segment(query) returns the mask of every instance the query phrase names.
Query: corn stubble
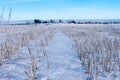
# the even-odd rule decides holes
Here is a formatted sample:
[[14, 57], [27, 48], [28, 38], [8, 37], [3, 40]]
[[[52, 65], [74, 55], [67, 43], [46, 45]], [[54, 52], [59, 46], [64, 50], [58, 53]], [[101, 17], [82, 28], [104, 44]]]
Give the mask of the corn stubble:
[[43, 58], [46, 60], [46, 64], [47, 68], [50, 68], [49, 64], [49, 60], [46, 50], [46, 46], [47, 46], [49, 42], [52, 38], [54, 34], [54, 30], [51, 30], [46, 36], [42, 38], [39, 45], [41, 45], [39, 47], [41, 48], [41, 52], [39, 54], [38, 52], [37, 55], [37, 57], [34, 53], [32, 53], [32, 49], [28, 47], [29, 55], [30, 55], [30, 59], [28, 60], [30, 60], [30, 64], [28, 64], [28, 65], [24, 67], [24, 72], [26, 76], [27, 79], [30, 80], [34, 80], [38, 79], [38, 75], [37, 72], [38, 68], [37, 65], [41, 62], [37, 59], [38, 54], [40, 55], [42, 55], [42, 54], [44, 55], [39, 57], [40, 58], [42, 57]]
[[[46, 50], [46, 46], [47, 46], [49, 42], [52, 38], [54, 34], [54, 29], [52, 28], [53, 29], [49, 28], [42, 28], [36, 27], [38, 28], [31, 27], [27, 28], [23, 28], [17, 27], [19, 28], [13, 27], [10, 28], [2, 27], [3, 31], [1, 30], [0, 29], [0, 33], [6, 34], [6, 36], [5, 40], [0, 43], [0, 66], [1, 66], [6, 63], [3, 62], [7, 59], [8, 59], [14, 55], [16, 55], [18, 50], [23, 47], [26, 46], [27, 46], [27, 44], [31, 41], [36, 40], [41, 36], [42, 36], [39, 42], [40, 42], [39, 46], [42, 51], [42, 53], [36, 53], [42, 55], [42, 54], [44, 55], [40, 57], [44, 57], [45, 61], [46, 59], [46, 64], [47, 68], [51, 67], [49, 65], [49, 60]], [[28, 61], [29, 59], [30, 64], [25, 65], [24, 68], [24, 73], [25, 75], [27, 80], [36, 80], [38, 78], [37, 69], [38, 62], [40, 63], [37, 58], [35, 53], [33, 53], [31, 48], [28, 47], [29, 56], [28, 59], [29, 57]], [[21, 30], [25, 29], [25, 31], [18, 32], [20, 31], [17, 29], [21, 28], [19, 29]], [[47, 35], [44, 35], [45, 34]]]
[[[86, 79], [91, 80], [99, 80], [98, 77], [99, 76], [108, 77], [106, 76], [112, 75], [113, 79], [114, 78], [118, 76], [117, 71], [120, 71], [120, 55], [119, 51], [120, 47], [120, 41], [119, 34], [116, 34], [116, 32], [110, 31], [110, 32], [106, 30], [100, 29], [100, 31], [93, 29], [88, 30], [90, 31], [85, 31], [87, 32], [80, 30], [83, 28], [77, 27], [70, 27], [68, 28], [63, 28], [61, 29], [63, 33], [69, 37], [74, 43], [73, 46], [73, 48], [76, 52], [78, 56], [78, 57], [82, 63], [82, 64], [85, 68], [86, 69], [87, 77]], [[108, 35], [111, 34], [115, 35], [117, 36]], [[107, 36], [106, 34], [107, 32]]]

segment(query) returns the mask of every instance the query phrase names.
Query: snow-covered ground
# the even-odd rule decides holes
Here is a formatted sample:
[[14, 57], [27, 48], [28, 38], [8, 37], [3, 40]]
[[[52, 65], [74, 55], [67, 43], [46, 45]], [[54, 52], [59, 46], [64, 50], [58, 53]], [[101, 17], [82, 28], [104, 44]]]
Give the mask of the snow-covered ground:
[[52, 40], [47, 47], [47, 52], [49, 60], [50, 68], [48, 69], [45, 68], [47, 67], [44, 67], [40, 70], [42, 74], [46, 77], [51, 80], [81, 80], [85, 78], [85, 74], [83, 68], [81, 67], [80, 60], [76, 57], [76, 53], [73, 51], [72, 46], [72, 41], [66, 36], [58, 29], [56, 29], [55, 34]]
[[[90, 75], [86, 73], [86, 69], [85, 66], [82, 65], [82, 61], [79, 59], [78, 54], [74, 48], [74, 40], [79, 38], [81, 40], [85, 37], [77, 33], [82, 32], [87, 32], [89, 35], [89, 32], [94, 31], [98, 33], [102, 33], [102, 35], [109, 36], [114, 36], [112, 35], [111, 35], [113, 30], [118, 32], [115, 34], [114, 35], [119, 38], [119, 35], [118, 35], [120, 30], [119, 25], [89, 25], [61, 24], [52, 24], [50, 25], [35, 25], [27, 27], [29, 26], [27, 26], [20, 28], [17, 26], [19, 30], [14, 29], [12, 30], [17, 30], [11, 35], [13, 36], [16, 34], [26, 33], [25, 34], [25, 35], [28, 34], [25, 39], [29, 39], [25, 42], [27, 43], [18, 48], [16, 54], [12, 54], [10, 57], [3, 59], [2, 57], [2, 64], [0, 67], [0, 80], [35, 80], [34, 78], [34, 74], [36, 74], [36, 80], [93, 80], [87, 76], [89, 76]], [[108, 76], [107, 77], [98, 75], [98, 80], [120, 80], [120, 71], [116, 71], [117, 75], [114, 79], [112, 77]], [[10, 26], [8, 30], [7, 28], [7, 34], [5, 31], [4, 34], [1, 30], [0, 35], [0, 44], [3, 42], [2, 37], [8, 37], [5, 35], [10, 33], [9, 32]], [[0, 56], [1, 58], [2, 49], [0, 46]], [[12, 41], [17, 41], [16, 37], [12, 37], [15, 39]], [[36, 65], [35, 69], [34, 71], [32, 67]], [[72, 37], [68, 35], [72, 35], [73, 37], [73, 39], [71, 39]], [[28, 32], [32, 32], [31, 33], [32, 36], [28, 35], [31, 34]], [[66, 35], [64, 31], [66, 31], [67, 35]], [[34, 62], [36, 63], [34, 64], [30, 64]], [[118, 61], [117, 65], [120, 64]], [[120, 53], [119, 56], [120, 58]], [[94, 80], [96, 79], [95, 77]], [[108, 31], [107, 29], [108, 27]]]

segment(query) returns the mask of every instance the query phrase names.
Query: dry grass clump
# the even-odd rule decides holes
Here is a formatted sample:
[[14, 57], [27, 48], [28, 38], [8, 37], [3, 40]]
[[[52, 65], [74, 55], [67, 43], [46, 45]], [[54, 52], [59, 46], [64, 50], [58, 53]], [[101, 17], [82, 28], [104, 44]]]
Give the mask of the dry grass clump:
[[46, 46], [47, 46], [49, 42], [52, 38], [54, 35], [54, 29], [50, 31], [41, 41], [40, 46], [42, 50], [42, 52], [46, 60], [47, 66], [48, 69], [49, 67], [49, 61], [48, 56], [46, 50]]
[[2, 49], [2, 45], [0, 45], [0, 67], [2, 65], [3, 59], [3, 54]]
[[32, 53], [30, 48], [28, 48], [29, 53], [30, 57], [30, 64], [24, 67], [25, 68], [24, 72], [26, 76], [27, 79], [30, 80], [36, 80], [37, 78], [37, 65], [36, 58], [35, 54]]
[[[38, 57], [36, 56], [41, 55], [39, 58], [44, 58], [45, 59], [47, 68], [49, 68], [49, 61], [46, 49], [46, 45], [47, 46], [49, 42], [52, 38], [54, 34], [54, 30], [50, 30], [44, 37], [43, 36], [41, 40], [40, 38], [40, 46], [39, 46], [41, 50], [41, 52], [36, 54], [37, 53], [33, 53], [32, 50], [32, 48], [28, 48], [29, 56], [30, 65], [29, 63], [28, 65], [24, 67], [24, 72], [26, 76], [27, 79], [30, 80], [34, 80], [38, 79], [38, 73], [37, 75], [38, 66], [37, 68], [38, 63], [39, 63], [41, 62], [37, 59]], [[43, 57], [42, 55], [43, 53]]]
[[[108, 31], [109, 32], [101, 32], [97, 31], [99, 32], [92, 30], [87, 31], [85, 30], [83, 31], [79, 29], [73, 29], [76, 27], [68, 28], [69, 27], [62, 29], [63, 33], [69, 37], [74, 43], [73, 47], [76, 51], [80, 60], [81, 61], [83, 66], [86, 68], [86, 72], [88, 75], [88, 77], [93, 79], [98, 80], [98, 76], [106, 76], [106, 77], [110, 75], [114, 78], [114, 77], [118, 76], [117, 72], [120, 71], [120, 55], [119, 51], [120, 47], [120, 38], [117, 36], [108, 35], [111, 34], [111, 32]], [[103, 31], [102, 29], [101, 31]], [[114, 33], [113, 31], [112, 34], [113, 33]]]

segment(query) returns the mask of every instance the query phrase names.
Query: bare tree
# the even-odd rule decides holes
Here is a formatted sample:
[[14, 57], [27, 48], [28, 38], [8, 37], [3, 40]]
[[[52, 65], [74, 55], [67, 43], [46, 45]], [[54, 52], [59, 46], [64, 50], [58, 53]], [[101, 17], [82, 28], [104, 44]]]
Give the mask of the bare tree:
[[[5, 19], [4, 16], [8, 17], [8, 19], [8, 24], [11, 18], [12, 10], [12, 8], [9, 3], [7, 6], [6, 4], [3, 8], [2, 6], [2, 11], [0, 16], [0, 20], [1, 22]], [[5, 12], [6, 8], [8, 11], [6, 14], [9, 13], [8, 14], [8, 15], [9, 16], [5, 15]], [[7, 19], [6, 18], [6, 20], [7, 20]]]
[[2, 7], [2, 11], [0, 16], [0, 20], [2, 23], [3, 19], [3, 18], [5, 7]]
[[8, 20], [8, 24], [11, 18], [12, 11], [12, 7], [8, 7], [9, 11]]

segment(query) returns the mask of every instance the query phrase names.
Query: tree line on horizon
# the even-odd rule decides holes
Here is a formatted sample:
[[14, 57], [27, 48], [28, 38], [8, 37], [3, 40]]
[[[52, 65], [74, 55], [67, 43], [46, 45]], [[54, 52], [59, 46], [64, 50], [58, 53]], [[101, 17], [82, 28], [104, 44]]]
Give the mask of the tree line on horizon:
[[55, 21], [57, 20], [51, 20], [53, 19], [46, 21], [48, 20], [43, 21], [45, 20], [34, 19], [34, 24], [40, 24], [44, 23], [42, 24], [51, 23], [62, 23], [75, 24], [120, 24], [120, 21], [81, 21], [69, 20], [65, 21], [60, 19], [61, 20]]

